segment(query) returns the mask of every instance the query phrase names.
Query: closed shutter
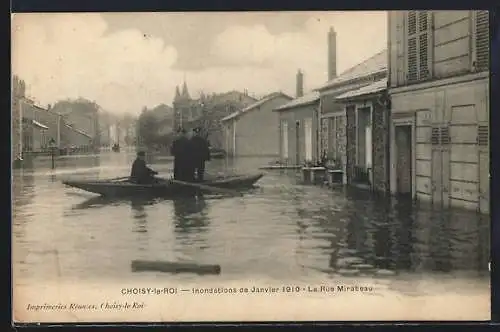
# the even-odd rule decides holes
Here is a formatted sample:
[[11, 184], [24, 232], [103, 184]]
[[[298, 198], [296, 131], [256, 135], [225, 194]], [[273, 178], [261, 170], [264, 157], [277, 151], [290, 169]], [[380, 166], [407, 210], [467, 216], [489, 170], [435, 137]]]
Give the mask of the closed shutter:
[[408, 35], [412, 35], [416, 33], [417, 31], [417, 16], [416, 11], [409, 11], [408, 14]]
[[419, 66], [418, 71], [419, 79], [423, 80], [429, 78], [429, 64], [428, 66], [429, 58], [429, 50], [428, 45], [429, 47], [428, 38], [428, 33], [422, 33], [419, 37], [419, 41], [418, 45], [419, 51], [419, 63], [418, 61]]
[[476, 56], [475, 66], [476, 70], [480, 71], [489, 70], [489, 11], [477, 11], [476, 14], [475, 24], [476, 34], [475, 42]]
[[478, 131], [477, 142], [479, 146], [488, 146], [489, 142], [489, 129], [487, 125], [479, 125], [478, 127]]
[[417, 44], [416, 37], [412, 37], [408, 39], [408, 81], [416, 81], [418, 78], [418, 73], [417, 52]]
[[409, 82], [412, 82], [429, 79], [431, 75], [430, 65], [431, 61], [431, 48], [432, 43], [431, 38], [431, 30], [432, 16], [429, 11], [409, 11], [407, 18], [407, 52], [408, 56], [407, 61], [407, 78]]

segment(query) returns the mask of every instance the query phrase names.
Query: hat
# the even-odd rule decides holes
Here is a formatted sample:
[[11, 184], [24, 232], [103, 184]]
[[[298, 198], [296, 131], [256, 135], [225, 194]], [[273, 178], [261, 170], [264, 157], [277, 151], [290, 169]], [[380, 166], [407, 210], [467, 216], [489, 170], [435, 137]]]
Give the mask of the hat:
[[186, 130], [184, 128], [180, 127], [179, 127], [177, 131], [179, 133], [185, 134], [186, 132]]
[[146, 156], [145, 155], [145, 152], [143, 151], [139, 151], [138, 153], [137, 151], [137, 156], [142, 157]]
[[200, 131], [203, 130], [199, 127], [195, 127], [194, 129], [193, 127], [193, 131], [196, 133], [202, 132]]

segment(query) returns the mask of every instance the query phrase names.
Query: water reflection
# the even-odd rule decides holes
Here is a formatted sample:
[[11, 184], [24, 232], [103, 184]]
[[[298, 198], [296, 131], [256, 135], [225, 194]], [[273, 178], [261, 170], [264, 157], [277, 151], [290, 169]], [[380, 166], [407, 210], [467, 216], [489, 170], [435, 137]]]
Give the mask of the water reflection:
[[13, 228], [13, 235], [16, 239], [20, 239], [24, 238], [26, 228], [26, 224], [30, 216], [33, 211], [30, 211], [29, 206], [33, 203], [35, 196], [35, 180], [32, 172], [24, 170], [17, 170], [12, 172], [12, 218]]
[[33, 173], [31, 170], [25, 170], [22, 169], [13, 171], [12, 176], [12, 192], [13, 214], [15, 220], [17, 212], [25, 206], [31, 204], [34, 198], [35, 194], [35, 181]]
[[196, 233], [206, 231], [209, 223], [206, 210], [207, 206], [205, 198], [201, 196], [188, 196], [183, 199], [177, 199], [173, 200], [175, 220], [175, 231], [180, 234], [187, 233]]
[[[347, 189], [329, 190], [313, 186], [295, 185], [295, 173], [269, 172], [258, 184], [261, 189], [245, 194], [244, 198], [185, 197], [175, 200], [114, 200], [82, 194], [51, 181], [49, 169], [37, 169], [35, 173], [25, 169], [13, 172], [13, 240], [17, 252], [13, 259], [16, 272], [27, 278], [48, 278], [53, 271], [46, 268], [52, 261], [38, 257], [36, 252], [55, 248], [59, 251], [62, 273], [80, 278], [97, 278], [103, 275], [130, 278], [135, 276], [126, 275], [131, 258], [164, 261], [188, 261], [222, 264], [225, 276], [246, 278], [262, 274], [274, 278], [313, 276], [371, 276], [393, 280], [410, 275], [432, 274], [440, 271], [457, 273], [461, 271], [470, 275], [487, 274], [487, 263], [489, 259], [489, 219], [475, 214], [454, 210], [446, 213], [415, 205], [411, 201], [372, 197], [369, 193]], [[102, 177], [118, 177], [124, 173], [114, 174], [121, 166], [128, 173], [127, 158], [133, 158], [133, 154], [101, 155], [97, 169], [86, 157], [79, 161], [77, 169], [56, 169], [56, 174], [75, 177], [77, 171], [99, 171]], [[255, 172], [256, 167], [267, 162], [248, 159], [236, 160], [212, 160], [208, 169], [213, 175], [233, 167], [238, 173]], [[171, 167], [170, 162], [152, 167], [159, 169]]]
[[140, 251], [146, 251], [148, 247], [149, 243], [148, 233], [147, 220], [148, 215], [145, 208], [146, 205], [150, 205], [154, 202], [148, 200], [140, 199], [131, 199], [130, 204], [132, 213], [132, 217], [134, 222], [133, 228], [133, 232], [137, 234], [136, 238], [139, 246], [138, 249]]
[[203, 196], [193, 196], [185, 198], [173, 200], [174, 214], [174, 231], [176, 240], [176, 247], [175, 251], [182, 257], [187, 258], [200, 257], [201, 254], [210, 248], [207, 238], [210, 222], [208, 216], [208, 206], [206, 200]]
[[[435, 272], [439, 273], [452, 271], [464, 273], [487, 273], [488, 252], [489, 251], [487, 219], [476, 214], [463, 211], [438, 211], [421, 207], [417, 208], [412, 201], [405, 198], [398, 200], [367, 196], [366, 193], [348, 191], [346, 201], [336, 200], [336, 204], [309, 204], [309, 210], [301, 207], [300, 201], [296, 201], [297, 225], [300, 249], [306, 256], [311, 257], [314, 251], [321, 250], [329, 255], [328, 270], [319, 265], [314, 266], [314, 262], [308, 267], [332, 274], [351, 275], [383, 275], [388, 276], [408, 272]], [[311, 236], [317, 240], [314, 247], [301, 245]], [[318, 244], [326, 239], [329, 243], [328, 247]], [[321, 228], [317, 232], [308, 230], [315, 227]]]

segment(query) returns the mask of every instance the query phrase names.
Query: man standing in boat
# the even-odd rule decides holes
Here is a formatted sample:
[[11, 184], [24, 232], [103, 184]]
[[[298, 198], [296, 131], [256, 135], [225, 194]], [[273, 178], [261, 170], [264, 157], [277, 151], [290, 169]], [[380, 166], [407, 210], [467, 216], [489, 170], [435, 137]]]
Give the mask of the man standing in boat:
[[178, 130], [178, 136], [173, 142], [171, 148], [171, 154], [174, 158], [174, 179], [177, 180], [192, 182], [194, 181], [194, 169], [190, 151], [191, 150], [189, 137], [188, 139], [186, 129], [180, 128]]
[[155, 181], [154, 175], [159, 173], [155, 171], [146, 166], [145, 155], [145, 151], [140, 151], [137, 153], [137, 157], [133, 163], [131, 171], [130, 179], [133, 183], [142, 184], [149, 184]]
[[210, 160], [210, 153], [209, 144], [207, 140], [201, 135], [201, 127], [197, 127], [193, 129], [193, 136], [190, 140], [190, 147], [192, 155], [194, 168], [193, 172], [193, 176], [195, 171], [197, 175], [196, 180], [201, 183], [204, 179], [205, 167], [205, 162]]

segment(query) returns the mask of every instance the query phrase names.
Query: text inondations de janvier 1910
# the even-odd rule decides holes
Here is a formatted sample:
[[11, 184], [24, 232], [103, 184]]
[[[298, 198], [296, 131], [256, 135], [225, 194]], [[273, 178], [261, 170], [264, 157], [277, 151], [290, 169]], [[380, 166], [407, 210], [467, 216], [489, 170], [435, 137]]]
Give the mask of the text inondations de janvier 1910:
[[[208, 296], [241, 295], [260, 296], [286, 294], [286, 295], [293, 294], [299, 295], [318, 294], [332, 295], [340, 293], [370, 293], [374, 291], [374, 286], [365, 285], [324, 284], [304, 285], [296, 285], [289, 284], [277, 286], [265, 286], [247, 285], [239, 287], [193, 287], [189, 288], [169, 287], [144, 287], [122, 288], [117, 292], [122, 299], [109, 301], [103, 301], [99, 303], [79, 303], [75, 302], [67, 303], [28, 303], [26, 309], [29, 311], [98, 311], [121, 310], [138, 310], [145, 309], [147, 306], [144, 300], [137, 300], [137, 297], [162, 296], [196, 296], [203, 295]], [[126, 297], [134, 296], [134, 300], [128, 300]]]

